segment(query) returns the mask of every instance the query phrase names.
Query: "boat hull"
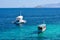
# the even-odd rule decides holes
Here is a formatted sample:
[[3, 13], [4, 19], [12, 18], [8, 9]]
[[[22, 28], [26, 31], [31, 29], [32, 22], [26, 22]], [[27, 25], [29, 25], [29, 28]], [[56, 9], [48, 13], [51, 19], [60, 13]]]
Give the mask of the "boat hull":
[[42, 28], [43, 27], [38, 27], [38, 33], [44, 32], [46, 29], [46, 27]]

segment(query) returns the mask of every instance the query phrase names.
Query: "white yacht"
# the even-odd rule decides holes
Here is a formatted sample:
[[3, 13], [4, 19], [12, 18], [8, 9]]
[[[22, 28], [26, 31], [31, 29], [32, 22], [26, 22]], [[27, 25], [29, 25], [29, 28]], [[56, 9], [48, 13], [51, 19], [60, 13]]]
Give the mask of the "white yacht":
[[16, 24], [22, 24], [26, 23], [26, 20], [23, 20], [23, 15], [22, 17], [21, 13], [20, 11], [20, 16], [17, 16], [15, 21], [13, 22]]

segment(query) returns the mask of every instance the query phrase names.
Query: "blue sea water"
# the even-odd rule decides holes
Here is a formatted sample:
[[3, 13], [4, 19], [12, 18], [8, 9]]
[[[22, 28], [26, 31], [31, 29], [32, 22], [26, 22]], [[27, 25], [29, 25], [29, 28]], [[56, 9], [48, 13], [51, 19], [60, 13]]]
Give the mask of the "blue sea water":
[[[0, 8], [0, 40], [60, 40], [60, 8]], [[18, 25], [13, 24], [12, 21], [13, 21], [17, 18], [16, 17], [20, 15], [20, 11], [22, 12], [21, 15], [25, 16], [24, 17], [24, 20], [28, 21], [27, 22], [27, 23], [20, 26]], [[42, 23], [43, 23], [44, 20], [47, 25], [46, 28], [47, 28], [46, 31], [45, 31], [42, 33], [38, 34], [38, 25]]]

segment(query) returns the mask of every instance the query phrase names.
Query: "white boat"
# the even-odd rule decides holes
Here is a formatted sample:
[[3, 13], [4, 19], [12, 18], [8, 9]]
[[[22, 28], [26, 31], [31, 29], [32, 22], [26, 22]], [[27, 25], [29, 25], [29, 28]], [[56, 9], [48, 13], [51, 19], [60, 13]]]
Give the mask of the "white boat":
[[15, 21], [13, 22], [16, 24], [22, 24], [26, 23], [26, 20], [23, 20], [23, 15], [22, 17], [20, 12], [20, 16], [17, 16]]
[[46, 29], [46, 24], [41, 24], [37, 26], [39, 27], [38, 28], [39, 32], [44, 32]]

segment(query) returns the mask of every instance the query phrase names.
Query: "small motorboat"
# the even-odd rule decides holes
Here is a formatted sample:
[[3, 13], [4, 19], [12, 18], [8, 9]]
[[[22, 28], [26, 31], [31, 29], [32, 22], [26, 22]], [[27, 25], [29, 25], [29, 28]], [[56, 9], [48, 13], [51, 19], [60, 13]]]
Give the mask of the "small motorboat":
[[46, 24], [42, 24], [38, 25], [38, 33], [43, 32], [46, 30]]

